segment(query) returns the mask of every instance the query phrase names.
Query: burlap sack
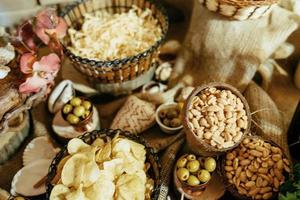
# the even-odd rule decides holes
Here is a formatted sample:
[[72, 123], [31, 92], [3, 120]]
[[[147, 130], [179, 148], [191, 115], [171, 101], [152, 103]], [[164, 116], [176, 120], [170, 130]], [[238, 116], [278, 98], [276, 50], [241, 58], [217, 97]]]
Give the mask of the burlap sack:
[[259, 86], [255, 82], [251, 82], [246, 89], [244, 95], [247, 100], [251, 110], [252, 114], [252, 120], [254, 120], [253, 125], [254, 128], [252, 133], [259, 135], [267, 139], [271, 140], [277, 144], [282, 147], [287, 156], [289, 157], [289, 150], [287, 140], [287, 135], [284, 128], [282, 116], [278, 109], [276, 105], [266, 92]]
[[181, 73], [193, 75], [196, 85], [213, 81], [220, 82], [226, 82], [231, 84], [243, 91], [252, 79], [259, 65], [272, 55], [275, 50], [280, 46], [297, 27], [298, 25], [291, 12], [276, 6], [269, 16], [264, 17], [257, 20], [237, 21], [228, 19], [216, 13], [208, 11], [197, 0], [194, 5], [194, 8], [189, 30], [184, 42], [182, 50], [176, 63], [174, 72], [172, 78], [177, 78]]
[[122, 108], [119, 110], [112, 123], [110, 127], [112, 129], [121, 129], [125, 131], [128, 131], [134, 134], [138, 134], [141, 133], [149, 128], [155, 124], [155, 105], [151, 103], [142, 100], [137, 97], [132, 95], [133, 96], [129, 96]]

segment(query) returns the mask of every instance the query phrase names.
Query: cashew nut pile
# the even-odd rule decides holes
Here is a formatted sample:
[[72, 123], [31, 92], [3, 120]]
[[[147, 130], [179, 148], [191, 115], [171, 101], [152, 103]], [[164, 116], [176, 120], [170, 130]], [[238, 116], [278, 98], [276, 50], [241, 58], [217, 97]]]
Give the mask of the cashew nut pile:
[[229, 90], [222, 90], [212, 87], [204, 90], [200, 92], [198, 96], [196, 96], [192, 99], [192, 103], [188, 114], [189, 121], [189, 125], [194, 133], [200, 138], [198, 139], [204, 140], [208, 144], [214, 147], [219, 149], [228, 148], [233, 146], [240, 141], [244, 133], [248, 126], [248, 116], [247, 118], [245, 107], [241, 99], [234, 94]]
[[253, 199], [270, 199], [274, 193], [278, 192], [280, 186], [284, 181], [284, 177], [283, 172], [290, 172], [289, 161], [284, 156], [281, 149], [269, 143], [257, 138], [245, 138], [239, 147], [227, 153], [226, 158], [225, 168], [227, 178], [229, 183], [235, 186], [239, 194], [244, 195]]

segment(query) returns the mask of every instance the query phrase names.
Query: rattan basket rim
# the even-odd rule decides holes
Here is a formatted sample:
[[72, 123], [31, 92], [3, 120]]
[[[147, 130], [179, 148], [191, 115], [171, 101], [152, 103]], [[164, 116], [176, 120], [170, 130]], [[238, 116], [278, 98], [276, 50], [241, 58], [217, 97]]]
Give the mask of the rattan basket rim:
[[276, 4], [279, 1], [277, 0], [218, 0], [219, 2], [219, 4], [230, 5], [241, 9], [242, 8], [248, 7], [250, 6], [254, 6], [258, 7], [268, 5]]
[[[187, 134], [191, 134], [205, 149], [202, 149], [202, 151], [208, 152], [223, 153], [236, 147], [237, 147], [244, 138], [244, 137], [250, 133], [251, 125], [251, 114], [249, 105], [247, 101], [240, 91], [231, 85], [221, 82], [213, 82], [205, 84], [204, 84], [194, 89], [194, 90], [190, 95], [186, 101], [184, 105], [183, 119], [182, 122]], [[189, 124], [188, 112], [191, 105], [192, 99], [203, 90], [212, 87], [216, 87], [216, 88], [229, 90], [238, 97], [240, 98], [244, 106], [248, 120], [248, 125], [247, 129], [243, 132], [243, 135], [239, 141], [237, 142], [231, 147], [220, 149], [213, 147], [202, 140], [198, 138], [192, 130]]]
[[[156, 0], [143, 0], [150, 3], [155, 6], [155, 8], [161, 12], [164, 18], [165, 22], [166, 22], [165, 27], [162, 27], [162, 34], [159, 40], [158, 40], [151, 46], [146, 50], [136, 55], [125, 58], [117, 59], [108, 61], [100, 60], [95, 60], [86, 58], [79, 56], [76, 55], [69, 50], [62, 40], [61, 41], [64, 53], [69, 57], [71, 57], [76, 60], [81, 64], [90, 64], [92, 68], [104, 67], [108, 67], [117, 70], [120, 65], [121, 64], [125, 64], [129, 62], [132, 63], [136, 62], [141, 59], [146, 57], [150, 54], [158, 49], [164, 41], [165, 41], [169, 26], [169, 21], [166, 9], [163, 6], [160, 1]], [[76, 7], [87, 1], [93, 1], [91, 0], [80, 0], [76, 2], [65, 7], [65, 8], [59, 15], [60, 17], [64, 17]], [[105, 7], [102, 9], [107, 8], [111, 8], [109, 7]], [[115, 6], [113, 7], [117, 7], [119, 6]]]

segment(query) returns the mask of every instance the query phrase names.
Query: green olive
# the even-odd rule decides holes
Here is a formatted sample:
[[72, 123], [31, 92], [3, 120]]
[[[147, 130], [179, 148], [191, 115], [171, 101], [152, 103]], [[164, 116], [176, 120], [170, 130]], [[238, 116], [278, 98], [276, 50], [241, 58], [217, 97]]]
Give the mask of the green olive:
[[74, 108], [73, 113], [75, 115], [78, 117], [79, 117], [83, 116], [85, 112], [85, 108], [82, 106], [78, 106]]
[[83, 101], [82, 105], [86, 110], [90, 110], [92, 106], [91, 102], [87, 101]]
[[167, 113], [167, 117], [168, 119], [172, 119], [178, 117], [178, 113], [177, 113], [176, 109], [172, 108], [170, 109], [169, 109]]
[[179, 168], [176, 173], [177, 176], [179, 180], [184, 181], [188, 180], [190, 174], [188, 170], [185, 168]]
[[85, 119], [90, 115], [90, 111], [88, 110], [87, 109], [82, 117]]
[[204, 168], [209, 172], [213, 172], [216, 168], [216, 162], [214, 158], [211, 157], [207, 157], [209, 158], [206, 158], [204, 164]]
[[164, 120], [163, 118], [163, 123], [164, 125], [169, 127], [170, 125], [170, 120], [166, 118]]
[[181, 124], [181, 120], [178, 118], [173, 118], [170, 123], [170, 126], [176, 128], [174, 127], [179, 127]]
[[203, 169], [198, 172], [198, 177], [200, 181], [204, 183], [208, 182], [211, 178], [211, 177], [210, 173], [206, 170]]
[[179, 168], [185, 167], [187, 162], [187, 159], [183, 157], [181, 158], [177, 161], [176, 166]]
[[68, 114], [71, 113], [71, 112], [73, 108], [73, 106], [69, 104], [66, 104], [63, 108], [63, 112], [64, 114]]
[[76, 106], [80, 106], [82, 101], [79, 97], [73, 97], [70, 102], [71, 105], [75, 107]]
[[200, 184], [200, 182], [198, 178], [196, 176], [192, 175], [188, 178], [187, 183], [188, 185], [192, 186], [196, 186]]
[[193, 161], [189, 161], [187, 164], [187, 169], [192, 173], [194, 173], [198, 171], [200, 167], [200, 162], [197, 160], [191, 160]]
[[67, 120], [69, 123], [74, 125], [79, 123], [80, 119], [79, 121], [79, 117], [78, 117], [73, 114], [68, 114], [67, 116]]
[[161, 110], [159, 113], [159, 117], [161, 118], [165, 118], [167, 114], [167, 110]]
[[193, 154], [189, 154], [187, 157], [187, 158], [189, 161], [196, 160], [196, 156]]

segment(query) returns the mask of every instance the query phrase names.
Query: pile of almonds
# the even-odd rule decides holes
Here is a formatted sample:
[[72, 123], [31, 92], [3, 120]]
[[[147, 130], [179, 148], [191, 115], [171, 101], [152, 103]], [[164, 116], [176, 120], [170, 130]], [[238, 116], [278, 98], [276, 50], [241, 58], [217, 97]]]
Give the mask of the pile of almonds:
[[270, 199], [274, 193], [278, 192], [280, 186], [284, 181], [284, 177], [283, 172], [290, 172], [289, 162], [284, 156], [281, 149], [273, 145], [258, 138], [245, 138], [239, 146], [235, 149], [227, 153], [226, 158], [226, 162], [224, 168], [226, 172], [226, 176], [229, 183], [234, 185], [237, 190], [239, 194], [244, 195], [253, 199]]
[[240, 141], [244, 133], [248, 126], [248, 116], [247, 118], [245, 107], [241, 99], [234, 94], [229, 90], [222, 89], [218, 89], [214, 87], [210, 87], [201, 91], [198, 95], [193, 98], [188, 113], [189, 125], [197, 137], [213, 147], [220, 149], [228, 148], [233, 146]]

